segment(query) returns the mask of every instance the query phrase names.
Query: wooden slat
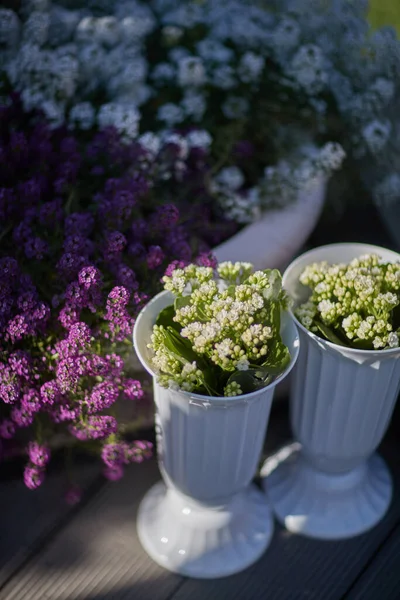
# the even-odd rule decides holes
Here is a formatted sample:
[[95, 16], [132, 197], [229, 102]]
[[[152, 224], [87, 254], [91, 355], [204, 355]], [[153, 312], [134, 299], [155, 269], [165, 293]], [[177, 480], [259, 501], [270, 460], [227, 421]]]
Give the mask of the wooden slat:
[[379, 598], [386, 600], [398, 600], [400, 597], [400, 526], [398, 526], [380, 550], [376, 557], [372, 560], [353, 587], [346, 596], [346, 600], [375, 600]]
[[100, 600], [104, 599], [167, 600], [183, 581], [180, 577], [168, 573], [152, 562], [142, 549], [137, 537], [135, 525], [135, 515], [138, 504], [144, 493], [160, 476], [154, 461], [142, 465], [135, 465], [127, 469], [124, 479], [107, 485], [46, 547], [43, 551], [31, 560], [17, 578], [13, 579], [3, 591], [3, 600]]
[[[77, 510], [66, 503], [63, 496], [65, 491], [65, 475], [50, 475], [41, 488], [34, 491], [28, 490], [21, 480], [5, 481], [0, 484], [0, 505], [1, 509], [0, 526], [0, 588], [12, 575], [43, 542], [59, 524], [64, 521]], [[81, 485], [85, 494], [94, 482], [99, 479], [99, 471], [98, 467], [88, 465], [76, 471], [76, 482]]]

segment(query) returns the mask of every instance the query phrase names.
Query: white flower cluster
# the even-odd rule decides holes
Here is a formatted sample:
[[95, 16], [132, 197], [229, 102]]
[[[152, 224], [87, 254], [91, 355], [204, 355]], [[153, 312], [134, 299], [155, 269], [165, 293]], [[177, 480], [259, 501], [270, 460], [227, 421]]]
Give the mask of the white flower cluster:
[[[141, 163], [141, 170], [148, 174], [148, 182], [163, 182], [173, 178], [180, 182], [188, 169], [189, 162], [195, 154], [198, 169], [207, 168], [212, 138], [207, 131], [200, 129], [194, 129], [184, 134], [179, 134], [166, 130], [159, 133], [147, 132], [139, 136], [137, 140], [141, 153], [139, 159]], [[133, 114], [132, 119], [132, 127], [136, 126]], [[124, 127], [129, 126], [127, 122]]]
[[223, 168], [211, 182], [211, 190], [215, 195], [226, 216], [242, 224], [250, 223], [259, 217], [262, 211], [275, 207], [282, 207], [296, 200], [300, 191], [309, 187], [321, 175], [328, 176], [334, 171], [340, 168], [345, 157], [345, 152], [339, 144], [329, 142], [319, 149], [313, 146], [300, 148], [301, 156], [294, 154], [285, 160], [281, 160], [276, 166], [265, 167], [264, 177], [259, 180], [258, 185], [251, 188], [244, 188], [245, 177], [238, 167], [234, 166]]
[[[16, 90], [20, 92], [24, 105], [29, 110], [35, 108], [42, 109], [52, 125], [56, 128], [67, 120], [73, 128], [89, 129], [96, 124], [101, 127], [112, 125], [128, 140], [136, 138], [141, 115], [138, 109], [151, 95], [151, 88], [147, 85], [148, 65], [144, 49], [145, 38], [154, 30], [156, 23], [155, 16], [149, 7], [135, 0], [121, 0], [111, 3], [111, 14], [101, 15], [102, 10], [110, 11], [110, 3], [96, 7], [97, 11], [91, 14], [85, 7], [70, 9], [52, 2], [25, 2], [19, 14], [7, 9], [0, 9], [0, 43], [2, 47], [0, 66]], [[104, 98], [102, 105], [93, 104], [92, 100], [96, 95]]]
[[394, 316], [394, 309], [400, 305], [400, 263], [381, 263], [377, 255], [366, 255], [352, 261], [348, 264], [330, 265], [326, 262], [309, 265], [300, 276], [300, 282], [312, 289], [312, 294], [307, 302], [297, 308], [296, 315], [305, 327], [325, 337], [329, 340], [364, 349], [385, 349], [399, 346], [399, 338], [400, 328]]
[[[153, 0], [149, 3], [132, 0], [93, 0], [87, 5], [80, 1], [56, 3], [49, 0], [25, 0], [17, 12], [0, 8], [0, 69], [19, 92], [26, 109], [40, 108], [55, 128], [66, 122], [72, 129], [115, 127], [127, 143], [140, 138], [151, 146], [158, 143], [144, 131], [144, 125], [158, 137], [171, 129], [190, 130], [193, 125], [216, 138], [215, 131], [222, 127], [253, 122], [253, 110], [258, 113], [260, 101], [268, 103], [263, 90], [271, 90], [279, 107], [293, 94], [292, 106], [297, 109], [297, 97], [306, 98], [321, 127], [326, 127], [327, 105], [324, 95], [333, 94], [341, 113], [352, 125], [349, 130], [358, 152], [379, 155], [397, 148], [393, 141], [397, 130], [386, 111], [395, 101], [397, 88], [394, 76], [396, 44], [390, 35], [384, 32], [369, 38], [365, 29], [360, 1], [337, 0], [329, 10], [305, 1], [300, 4], [293, 0], [271, 0], [269, 11], [248, 0], [205, 0], [187, 3], [180, 0]], [[254, 175], [235, 164], [235, 155], [231, 155], [214, 174], [210, 187], [226, 217], [245, 224], [257, 219], [263, 210], [288, 203], [320, 173], [328, 175], [343, 164], [344, 152], [338, 144], [329, 143], [312, 155], [300, 159], [292, 156]], [[271, 121], [270, 138], [275, 138], [275, 120], [266, 108], [266, 132]], [[372, 53], [374, 58], [368, 62], [363, 57]], [[381, 186], [376, 193], [382, 195], [386, 188]], [[299, 120], [304, 111], [299, 104]], [[281, 149], [277, 141], [277, 156]], [[270, 69], [271, 59], [276, 66]]]
[[[219, 264], [216, 275], [212, 268], [190, 265], [182, 269], [175, 269], [171, 276], [164, 277], [165, 289], [172, 291], [177, 298], [171, 328], [165, 322], [154, 327], [150, 348], [154, 351], [153, 364], [159, 375], [160, 384], [169, 387], [172, 381], [185, 391], [192, 391], [198, 388], [205, 388], [210, 393], [215, 393], [220, 381], [224, 382], [222, 393], [232, 396], [241, 394], [240, 381], [231, 377], [246, 371], [249, 375], [255, 370], [267, 369], [266, 365], [282, 369], [287, 365], [288, 353], [280, 338], [280, 310], [287, 307], [287, 297], [281, 286], [281, 277], [278, 271], [260, 271], [252, 273], [252, 264], [227, 262]], [[215, 381], [210, 381], [209, 370], [215, 375]]]

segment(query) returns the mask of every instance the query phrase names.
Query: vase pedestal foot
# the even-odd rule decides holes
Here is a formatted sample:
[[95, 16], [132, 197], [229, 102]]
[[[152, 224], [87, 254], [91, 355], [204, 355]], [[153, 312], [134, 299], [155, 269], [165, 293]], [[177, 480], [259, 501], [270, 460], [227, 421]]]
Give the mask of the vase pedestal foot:
[[315, 538], [330, 540], [349, 538], [361, 534], [376, 525], [382, 518], [390, 505], [392, 494], [392, 483], [390, 473], [383, 459], [375, 454], [365, 463], [348, 473], [337, 475], [323, 473], [310, 466], [301, 454], [301, 446], [296, 443], [285, 447], [266, 461], [262, 467], [263, 485], [278, 520], [291, 532]]
[[211, 507], [201, 504], [173, 489], [167, 488], [163, 482], [159, 482], [146, 494], [140, 505], [137, 520], [137, 527], [139, 538], [143, 547], [153, 560], [168, 570], [186, 576], [197, 578], [215, 578], [227, 576], [239, 572], [252, 564], [264, 553], [270, 542], [273, 532], [273, 523], [272, 514], [264, 494], [254, 486], [251, 486], [220, 507]]

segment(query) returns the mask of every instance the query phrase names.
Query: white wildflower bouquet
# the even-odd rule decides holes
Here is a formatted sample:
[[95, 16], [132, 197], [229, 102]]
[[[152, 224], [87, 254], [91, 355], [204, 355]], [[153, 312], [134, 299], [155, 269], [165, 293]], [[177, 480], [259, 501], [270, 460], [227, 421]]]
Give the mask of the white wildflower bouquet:
[[296, 316], [305, 327], [328, 341], [344, 346], [367, 350], [389, 349], [399, 346], [400, 322], [400, 263], [381, 263], [378, 255], [365, 255], [353, 260], [348, 264], [330, 264], [326, 262], [315, 263], [306, 267], [300, 277], [300, 282], [313, 290], [308, 301], [300, 305], [295, 311]]
[[158, 376], [158, 383], [163, 386], [209, 396], [236, 396], [252, 392], [267, 385], [284, 370], [290, 361], [290, 354], [280, 335], [281, 312], [287, 308], [288, 296], [282, 288], [280, 274], [277, 270], [253, 271], [251, 263], [237, 263], [223, 262], [216, 269], [194, 265], [175, 269], [170, 276], [164, 276], [164, 287], [175, 295], [175, 303], [161, 311], [156, 322], [149, 347], [153, 350], [152, 364]]

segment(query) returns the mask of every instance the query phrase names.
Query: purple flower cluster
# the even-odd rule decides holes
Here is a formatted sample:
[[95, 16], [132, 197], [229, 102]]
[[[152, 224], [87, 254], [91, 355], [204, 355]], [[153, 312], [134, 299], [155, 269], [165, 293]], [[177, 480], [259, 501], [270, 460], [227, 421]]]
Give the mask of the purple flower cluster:
[[52, 432], [65, 431], [80, 442], [97, 439], [109, 479], [118, 479], [128, 462], [139, 462], [151, 454], [151, 445], [143, 441], [127, 445], [119, 439], [117, 419], [108, 413], [117, 400], [140, 400], [145, 396], [140, 382], [130, 377], [127, 358], [131, 352], [130, 338], [135, 318], [145, 301], [161, 288], [160, 280], [165, 271], [184, 264], [200, 255], [200, 264], [211, 265], [210, 246], [232, 235], [234, 224], [225, 221], [223, 233], [217, 235], [211, 208], [214, 200], [206, 197], [204, 183], [208, 170], [207, 156], [190, 151], [185, 161], [170, 144], [152, 158], [138, 142], [123, 145], [114, 130], [102, 131], [84, 142], [63, 130], [51, 130], [34, 115], [25, 115], [15, 97], [9, 108], [3, 109], [0, 124], [0, 155], [7, 166], [0, 184], [0, 221], [5, 224], [0, 251], [0, 437], [4, 443], [18, 436], [19, 429], [27, 427], [29, 460], [24, 475], [25, 484], [32, 490], [41, 484], [50, 455], [47, 445], [35, 441], [34, 431], [45, 431], [46, 444], [50, 443]]
[[33, 441], [28, 444], [28, 455], [29, 461], [24, 470], [24, 480], [25, 484], [28, 488], [33, 490], [40, 486], [43, 482], [45, 477], [45, 469], [50, 459], [50, 449], [46, 446]]
[[123, 472], [124, 466], [130, 463], [139, 463], [151, 457], [153, 448], [152, 443], [145, 441], [136, 441], [132, 443], [120, 442], [107, 443], [102, 447], [101, 457], [105, 466], [103, 472], [105, 477], [110, 480], [115, 481], [119, 479], [123, 476]]
[[90, 416], [84, 421], [79, 422], [74, 425], [70, 425], [69, 430], [72, 435], [80, 441], [97, 440], [101, 440], [105, 439], [111, 435], [116, 433], [118, 428], [116, 419], [114, 417], [107, 415], [103, 415], [99, 416]]

